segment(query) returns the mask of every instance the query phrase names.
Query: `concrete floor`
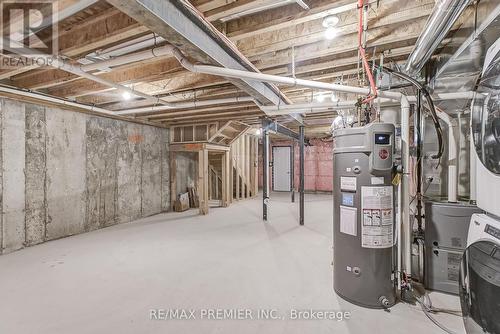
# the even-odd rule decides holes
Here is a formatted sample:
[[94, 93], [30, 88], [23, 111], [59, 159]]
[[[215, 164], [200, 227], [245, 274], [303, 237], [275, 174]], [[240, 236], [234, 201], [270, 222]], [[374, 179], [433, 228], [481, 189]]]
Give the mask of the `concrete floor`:
[[[212, 209], [208, 216], [197, 216], [197, 211], [163, 214], [138, 221], [50, 242], [0, 257], [0, 333], [122, 333], [334, 333], [441, 333], [440, 329], [430, 322], [418, 307], [399, 303], [388, 312], [361, 308], [346, 302], [333, 293], [331, 264], [332, 256], [332, 214], [331, 195], [306, 195], [306, 226], [299, 227], [297, 221], [297, 204], [291, 204], [287, 194], [273, 194], [269, 224], [261, 222], [261, 199], [249, 200], [234, 204], [229, 208]], [[285, 320], [200, 320], [200, 311], [207, 308], [277, 309]], [[289, 320], [290, 309], [305, 309], [347, 311], [351, 313], [350, 320]], [[198, 320], [150, 320], [150, 309], [180, 309], [195, 309]], [[440, 307], [460, 308], [457, 297], [432, 292], [433, 305]], [[438, 319], [458, 333], [463, 333], [461, 317], [438, 314]]]

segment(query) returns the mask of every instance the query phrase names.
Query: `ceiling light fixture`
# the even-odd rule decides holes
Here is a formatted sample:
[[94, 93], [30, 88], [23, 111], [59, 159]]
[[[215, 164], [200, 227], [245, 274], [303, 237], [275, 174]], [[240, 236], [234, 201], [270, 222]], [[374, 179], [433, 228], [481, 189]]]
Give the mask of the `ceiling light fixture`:
[[339, 23], [339, 19], [338, 17], [334, 15], [330, 15], [330, 16], [325, 17], [322, 22], [323, 27], [328, 28], [334, 27]]
[[324, 35], [327, 40], [333, 40], [338, 34], [338, 30], [336, 28], [330, 27], [325, 30]]
[[322, 26], [327, 29], [324, 32], [325, 39], [329, 40], [333, 40], [338, 34], [338, 29], [334, 28], [338, 25], [339, 21], [338, 17], [334, 15], [330, 15], [330, 16], [325, 17], [322, 22]]
[[122, 95], [123, 99], [126, 100], [130, 100], [132, 96], [131, 95], [129, 92], [123, 92]]

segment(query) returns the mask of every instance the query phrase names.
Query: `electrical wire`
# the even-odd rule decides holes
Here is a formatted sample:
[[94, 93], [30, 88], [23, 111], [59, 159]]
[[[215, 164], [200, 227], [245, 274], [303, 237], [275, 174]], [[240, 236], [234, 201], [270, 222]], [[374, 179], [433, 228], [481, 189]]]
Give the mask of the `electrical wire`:
[[[449, 329], [432, 316], [432, 313], [446, 313], [454, 315], [461, 316], [461, 311], [457, 310], [451, 310], [447, 309], [435, 308], [432, 305], [431, 299], [430, 299], [429, 295], [425, 292], [422, 299], [417, 296], [414, 292], [413, 288], [409, 283], [408, 286], [410, 292], [420, 306], [425, 315], [437, 326], [447, 333], [450, 334], [457, 334], [457, 333]], [[426, 298], [429, 301], [426, 304]]]
[[426, 100], [430, 110], [431, 117], [433, 121], [436, 132], [437, 133], [439, 150], [437, 155], [432, 157], [440, 160], [444, 151], [443, 132], [439, 122], [434, 104], [430, 95], [425, 87], [421, 83], [407, 75], [384, 66], [381, 70], [383, 70], [413, 84], [416, 88], [420, 90], [424, 96]]

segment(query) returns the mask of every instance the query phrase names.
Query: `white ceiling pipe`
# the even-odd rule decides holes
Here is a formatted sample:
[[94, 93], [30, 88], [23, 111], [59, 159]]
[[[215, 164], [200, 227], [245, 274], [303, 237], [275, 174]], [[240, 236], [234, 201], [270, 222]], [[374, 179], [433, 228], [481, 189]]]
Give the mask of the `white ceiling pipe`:
[[[339, 101], [327, 103], [307, 103], [287, 105], [273, 106], [262, 106], [261, 109], [266, 112], [268, 112], [273, 115], [283, 115], [291, 113], [304, 112], [314, 112], [319, 109], [319, 110], [326, 109], [339, 109], [346, 108], [355, 107], [358, 102], [357, 100], [348, 100], [346, 101]], [[384, 98], [379, 100], [382, 103], [389, 103], [400, 102], [395, 99], [390, 99]]]
[[161, 99], [138, 91], [132, 89], [126, 86], [118, 84], [95, 75], [90, 74], [81, 69], [81, 66], [75, 66], [64, 61], [59, 59], [55, 59], [51, 65], [52, 66], [62, 70], [76, 75], [83, 78], [102, 84], [106, 86], [114, 88], [121, 92], [126, 92], [132, 95], [143, 98], [155, 104], [162, 104], [167, 106], [171, 106], [170, 103]]
[[[89, 65], [72, 65], [60, 59], [53, 59], [52, 56], [31, 50], [33, 54], [25, 52], [24, 57], [31, 58], [43, 57], [51, 62], [47, 61], [51, 66], [73, 74], [86, 79], [114, 88], [122, 92], [125, 92], [145, 99], [156, 105], [160, 104], [163, 105], [163, 110], [172, 109], [189, 108], [199, 106], [206, 106], [227, 103], [236, 103], [248, 101], [253, 101], [253, 98], [248, 97], [234, 98], [227, 100], [207, 100], [209, 101], [171, 103], [164, 100], [132, 89], [123, 85], [118, 84], [95, 75], [85, 72], [90, 68], [100, 69], [103, 66], [112, 66], [109, 64], [125, 64], [135, 62], [141, 57], [147, 56], [153, 58], [171, 54], [174, 47], [170, 45], [130, 55], [121, 56], [111, 60], [99, 62]], [[116, 114], [134, 114], [129, 110], [121, 112], [116, 112]], [[13, 48], [12, 52], [19, 51]], [[22, 49], [23, 45], [17, 45]], [[152, 108], [148, 107], [149, 111]]]
[[[283, 115], [300, 112], [309, 113], [321, 112], [326, 109], [339, 109], [351, 107], [355, 107], [358, 102], [357, 100], [351, 100], [349, 101], [342, 101], [318, 103], [312, 102], [308, 103], [274, 106], [262, 106], [261, 109], [271, 115]], [[469, 99], [473, 99], [474, 96], [479, 97], [475, 92], [459, 92], [455, 93], [444, 93], [433, 95], [433, 100], [446, 100]], [[379, 100], [381, 104], [392, 104], [390, 103], [400, 102], [396, 99], [383, 98]], [[416, 102], [416, 96], [407, 96], [408, 102]], [[481, 97], [485, 97], [482, 94]]]
[[175, 46], [169, 45], [164, 46], [143, 51], [113, 58], [109, 60], [105, 60], [86, 65], [82, 65], [80, 68], [85, 72], [96, 70], [100, 70], [112, 67], [123, 65], [150, 59], [160, 57], [171, 55], [174, 47]]
[[138, 50], [148, 48], [157, 45], [166, 41], [164, 38], [153, 33], [152, 34], [143, 36], [123, 43], [106, 49], [96, 53], [95, 52], [95, 56], [100, 57], [116, 57], [120, 56], [137, 51]]
[[[80, 0], [75, 4], [66, 8], [43, 20], [40, 26], [37, 30], [41, 30], [49, 26], [57, 24], [61, 21], [77, 13], [94, 4], [100, 0]], [[16, 70], [8, 71], [0, 75], [0, 80], [6, 79], [11, 77]], [[29, 69], [34, 69], [38, 67], [37, 65], [32, 65]], [[30, 36], [34, 33], [30, 32]], [[20, 42], [18, 40], [14, 42]]]
[[50, 96], [33, 92], [23, 90], [15, 88], [0, 86], [0, 92], [19, 96], [31, 98], [41, 101], [58, 104], [66, 106], [73, 107], [90, 111], [95, 112], [112, 115], [116, 115], [113, 111], [89, 105], [82, 104], [70, 101], [60, 98]]
[[348, 107], [353, 106], [358, 102], [355, 100], [349, 100], [347, 101], [326, 102], [318, 103], [300, 103], [289, 105], [267, 106], [263, 106], [262, 109], [266, 111], [272, 112], [292, 110], [299, 109], [318, 109], [325, 108], [344, 107]]
[[402, 158], [402, 164], [403, 170], [401, 188], [401, 214], [400, 219], [402, 239], [400, 247], [402, 254], [402, 268], [398, 268], [399, 270], [403, 269], [407, 276], [411, 278], [411, 265], [412, 243], [412, 227], [410, 221], [410, 181], [411, 183], [410, 169], [410, 104], [406, 96], [402, 95], [401, 98], [401, 136]]
[[[292, 78], [293, 77], [284, 77], [254, 72], [245, 71], [205, 65], [192, 65], [192, 67], [184, 67], [189, 70], [191, 68], [193, 72], [234, 78], [256, 80], [256, 81], [289, 85], [292, 86], [299, 86], [317, 89], [363, 95], [367, 95], [371, 92], [369, 88], [365, 88], [327, 83], [316, 81]], [[399, 100], [401, 93], [384, 91], [379, 93], [380, 97], [394, 98]], [[186, 60], [180, 63], [186, 65]]]
[[[481, 94], [477, 94], [476, 92], [468, 91], [463, 92], [443, 93], [440, 93], [432, 95], [432, 99], [435, 100], [471, 100], [474, 98], [479, 98], [481, 99], [485, 96]], [[411, 102], [416, 102], [417, 99], [416, 96], [408, 96], [408, 100]]]
[[185, 102], [171, 103], [176, 107], [174, 108], [167, 106], [155, 106], [124, 110], [115, 113], [119, 115], [140, 114], [154, 112], [159, 112], [167, 110], [189, 108], [193, 108], [205, 106], [209, 106], [219, 104], [239, 103], [244, 102], [254, 102], [254, 98], [247, 96], [243, 97], [237, 97], [220, 99], [206, 100], [199, 101]]
[[442, 111], [437, 112], [437, 116], [441, 119], [447, 124], [448, 128], [448, 202], [457, 203], [457, 186], [458, 181], [457, 174], [457, 143], [455, 138], [453, 126], [453, 122], [449, 115]]
[[[27, 49], [21, 44], [10, 40], [10, 45], [16, 44], [17, 48], [9, 47], [8, 48], [6, 42], [3, 47], [12, 52], [17, 53], [23, 57], [31, 59], [43, 58], [47, 59], [47, 64], [51, 66], [86, 79], [114, 88], [122, 92], [126, 92], [133, 95], [143, 98], [155, 104], [171, 105], [171, 104], [158, 98], [152, 96], [132, 89], [128, 87], [121, 85], [92, 74], [90, 74], [81, 69], [82, 65], [73, 65], [59, 58], [53, 58], [53, 56], [42, 53], [32, 49], [27, 52], [21, 52]], [[3, 54], [7, 57], [14, 57], [11, 55]]]

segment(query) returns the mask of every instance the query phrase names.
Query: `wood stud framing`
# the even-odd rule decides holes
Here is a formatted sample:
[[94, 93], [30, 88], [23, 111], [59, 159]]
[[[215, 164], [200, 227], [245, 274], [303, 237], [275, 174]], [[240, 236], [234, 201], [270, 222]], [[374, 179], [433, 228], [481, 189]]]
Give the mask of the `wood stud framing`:
[[216, 193], [221, 193], [220, 205], [227, 208], [233, 201], [238, 201], [247, 198], [252, 198], [258, 195], [258, 137], [251, 135], [242, 133], [229, 145], [222, 145], [205, 142], [206, 143], [172, 143], [170, 146], [170, 157], [171, 179], [170, 181], [172, 197], [172, 205], [175, 200], [177, 187], [176, 182], [177, 173], [176, 168], [176, 156], [177, 152], [195, 152], [198, 156], [198, 164], [197, 187], [200, 205], [199, 210], [200, 214], [208, 214], [212, 191], [220, 186], [213, 184], [211, 175], [214, 171], [218, 178], [220, 176], [222, 183], [221, 191]]
[[[298, 77], [329, 82], [357, 75], [356, 30], [357, 13], [355, 0], [311, 0], [309, 11], [292, 4], [236, 18], [222, 24], [219, 19], [228, 15], [240, 13], [246, 9], [259, 7], [261, 0], [229, 1], [190, 0], [192, 4], [205, 15], [206, 19], [220, 29], [258, 69], [265, 73], [280, 75], [291, 75], [291, 46], [296, 50], [296, 73]], [[186, 72], [173, 57], [164, 57], [116, 67], [109, 71], [96, 74], [114, 82], [131, 86], [141, 92], [165, 96], [171, 102], [188, 101], [221, 97], [241, 96], [242, 91], [224, 78]], [[59, 54], [74, 62], [92, 52], [106, 49], [145, 35], [153, 35], [150, 30], [108, 3], [99, 2], [59, 24]], [[370, 4], [368, 27], [368, 54], [376, 58], [383, 52], [386, 63], [406, 59], [423, 27], [434, 5], [434, 0], [366, 0]], [[113, 110], [118, 110], [144, 106], [140, 99], [124, 102], [117, 91], [56, 69], [27, 67], [20, 70], [0, 70], [0, 78], [7, 78], [10, 85], [36, 90], [61, 97], [73, 98], [84, 103], [90, 103]], [[236, 120], [255, 125], [262, 113], [256, 106], [244, 103], [230, 105], [167, 111], [131, 117], [171, 126], [184, 125], [193, 123]], [[336, 15], [340, 18], [338, 39], [327, 42], [323, 37], [322, 19], [329, 15]], [[298, 90], [292, 87], [279, 87], [294, 102], [310, 101], [311, 89]], [[63, 0], [70, 3], [74, 0]]]

